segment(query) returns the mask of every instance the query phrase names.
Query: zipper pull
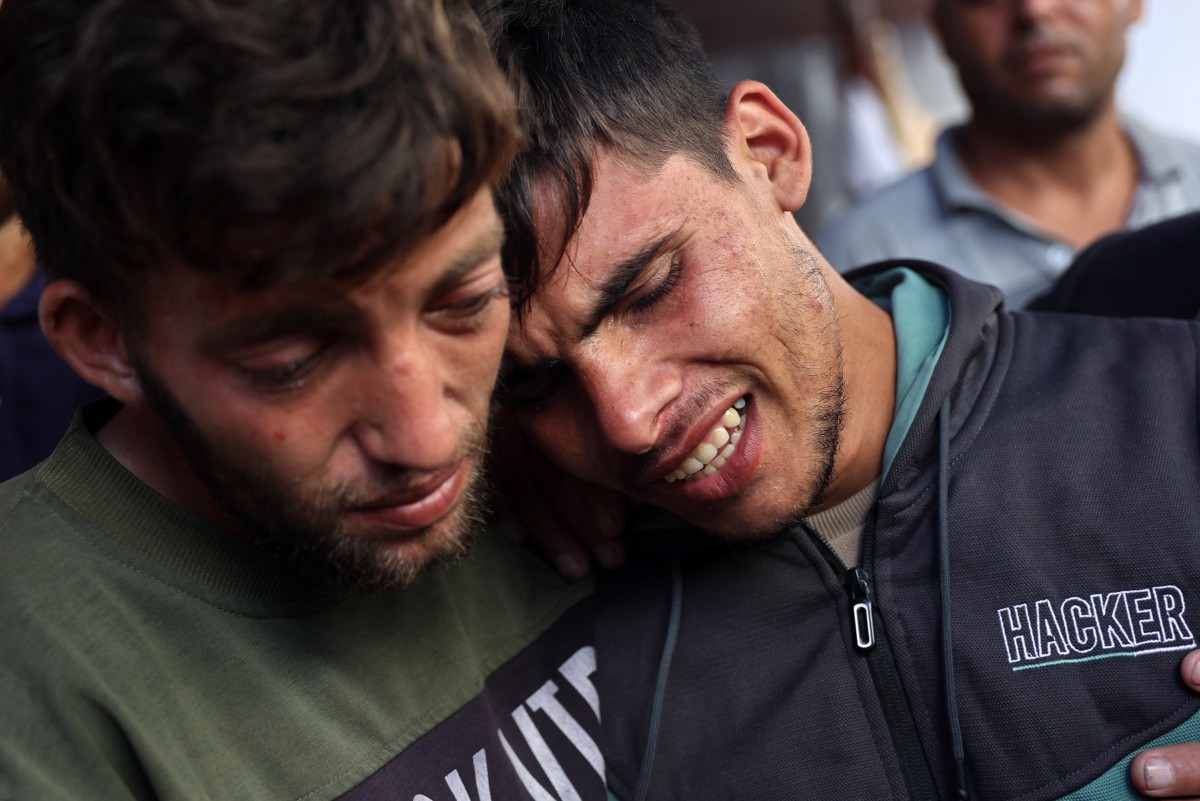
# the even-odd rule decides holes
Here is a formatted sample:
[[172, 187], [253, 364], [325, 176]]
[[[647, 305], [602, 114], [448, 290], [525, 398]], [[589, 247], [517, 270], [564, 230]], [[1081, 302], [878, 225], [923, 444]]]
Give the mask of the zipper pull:
[[852, 604], [851, 610], [857, 649], [865, 654], [874, 648], [875, 642], [873, 618], [873, 607], [868, 573], [860, 566], [846, 572], [845, 582]]

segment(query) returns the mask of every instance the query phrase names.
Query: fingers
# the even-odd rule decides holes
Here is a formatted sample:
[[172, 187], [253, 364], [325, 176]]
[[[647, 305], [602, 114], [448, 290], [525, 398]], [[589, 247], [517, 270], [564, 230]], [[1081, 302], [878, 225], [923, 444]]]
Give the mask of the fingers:
[[530, 529], [529, 538], [537, 550], [550, 560], [564, 577], [574, 580], [580, 579], [587, 575], [591, 568], [592, 560], [590, 552], [580, 540], [578, 531], [571, 526], [563, 523], [561, 517], [553, 510], [546, 509], [530, 516]]
[[624, 562], [625, 550], [620, 538], [625, 523], [626, 501], [619, 493], [584, 481], [567, 473], [548, 460], [515, 426], [507, 425], [499, 418], [493, 435], [492, 470], [500, 491], [498, 525], [515, 540], [527, 542], [546, 557], [568, 579], [578, 579], [587, 575], [594, 561], [606, 568], [615, 568]]
[[550, 491], [523, 499], [521, 515], [529, 542], [553, 563], [564, 576], [571, 579], [581, 579], [589, 573], [593, 560], [608, 570], [620, 566], [625, 559], [625, 549], [620, 539], [625, 517], [625, 499], [618, 494], [563, 474]]
[[613, 570], [624, 562], [625, 550], [621, 538], [626, 516], [626, 499], [615, 491], [582, 481], [572, 480], [570, 484], [562, 487], [563, 495], [555, 507], [568, 530], [575, 532], [579, 542], [601, 567]]
[[1200, 692], [1200, 649], [1196, 649], [1187, 654], [1181, 664], [1181, 675], [1185, 683], [1194, 691]]
[[[1154, 798], [1200, 797], [1200, 743], [1189, 743], [1152, 749], [1136, 755], [1131, 765], [1131, 778], [1136, 788], [1144, 795]], [[1189, 652], [1182, 661], [1180, 671], [1183, 681], [1195, 691], [1200, 691], [1200, 649]]]
[[1131, 778], [1136, 788], [1145, 795], [1152, 798], [1200, 797], [1200, 742], [1179, 745], [1152, 749], [1137, 755], [1131, 765]]
[[501, 489], [497, 503], [496, 526], [515, 541], [526, 543], [552, 563], [564, 577], [573, 580], [581, 579], [589, 573], [592, 558], [589, 549], [574, 526], [565, 520], [556, 506], [543, 501], [527, 480], [515, 480], [511, 477], [499, 482]]

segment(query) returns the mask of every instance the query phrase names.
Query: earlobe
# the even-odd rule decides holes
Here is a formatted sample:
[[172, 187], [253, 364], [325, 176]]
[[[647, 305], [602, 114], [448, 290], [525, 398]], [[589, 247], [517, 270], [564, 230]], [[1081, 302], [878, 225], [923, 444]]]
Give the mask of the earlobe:
[[76, 281], [61, 279], [49, 285], [43, 293], [39, 307], [40, 323], [47, 338], [66, 363], [84, 380], [107, 391], [111, 396], [127, 404], [140, 400], [142, 396], [136, 369], [129, 358], [123, 335], [108, 311], [99, 304], [89, 291]]
[[763, 167], [780, 208], [789, 212], [799, 209], [804, 203], [811, 180], [811, 148], [806, 129], [795, 114], [764, 84], [754, 81], [742, 81], [733, 88], [727, 104], [725, 121], [728, 134], [732, 139], [733, 154]]

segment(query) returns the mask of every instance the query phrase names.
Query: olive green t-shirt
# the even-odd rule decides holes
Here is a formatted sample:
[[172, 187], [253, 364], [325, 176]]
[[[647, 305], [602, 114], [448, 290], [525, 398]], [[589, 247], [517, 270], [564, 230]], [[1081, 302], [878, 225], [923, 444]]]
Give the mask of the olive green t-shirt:
[[598, 723], [588, 583], [568, 584], [540, 560], [500, 537], [484, 534], [473, 556], [454, 567], [438, 569], [407, 590], [354, 595], [302, 579], [252, 546], [186, 513], [137, 480], [96, 443], [91, 434], [115, 409], [112, 401], [87, 406], [54, 454], [35, 470], [0, 486], [0, 799], [190, 799], [413, 799], [604, 798], [603, 762], [596, 747]]

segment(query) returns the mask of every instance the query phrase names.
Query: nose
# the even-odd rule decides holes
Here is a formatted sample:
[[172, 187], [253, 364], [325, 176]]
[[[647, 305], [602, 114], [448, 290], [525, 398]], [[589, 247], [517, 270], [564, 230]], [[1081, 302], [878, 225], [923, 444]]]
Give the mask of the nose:
[[460, 426], [466, 423], [447, 377], [447, 367], [431, 348], [418, 340], [388, 343], [379, 354], [361, 367], [359, 420], [355, 428], [355, 438], [364, 455], [374, 462], [416, 470], [434, 470], [447, 466], [460, 452]]
[[1021, 21], [1031, 21], [1043, 18], [1054, 12], [1061, 0], [1015, 0], [1015, 9]]
[[643, 454], [655, 447], [662, 432], [663, 419], [662, 412], [680, 392], [682, 383], [677, 373], [668, 366], [656, 364], [629, 353], [608, 355], [597, 354], [585, 361], [579, 369], [581, 384], [589, 396], [606, 443], [619, 451], [631, 454]]

